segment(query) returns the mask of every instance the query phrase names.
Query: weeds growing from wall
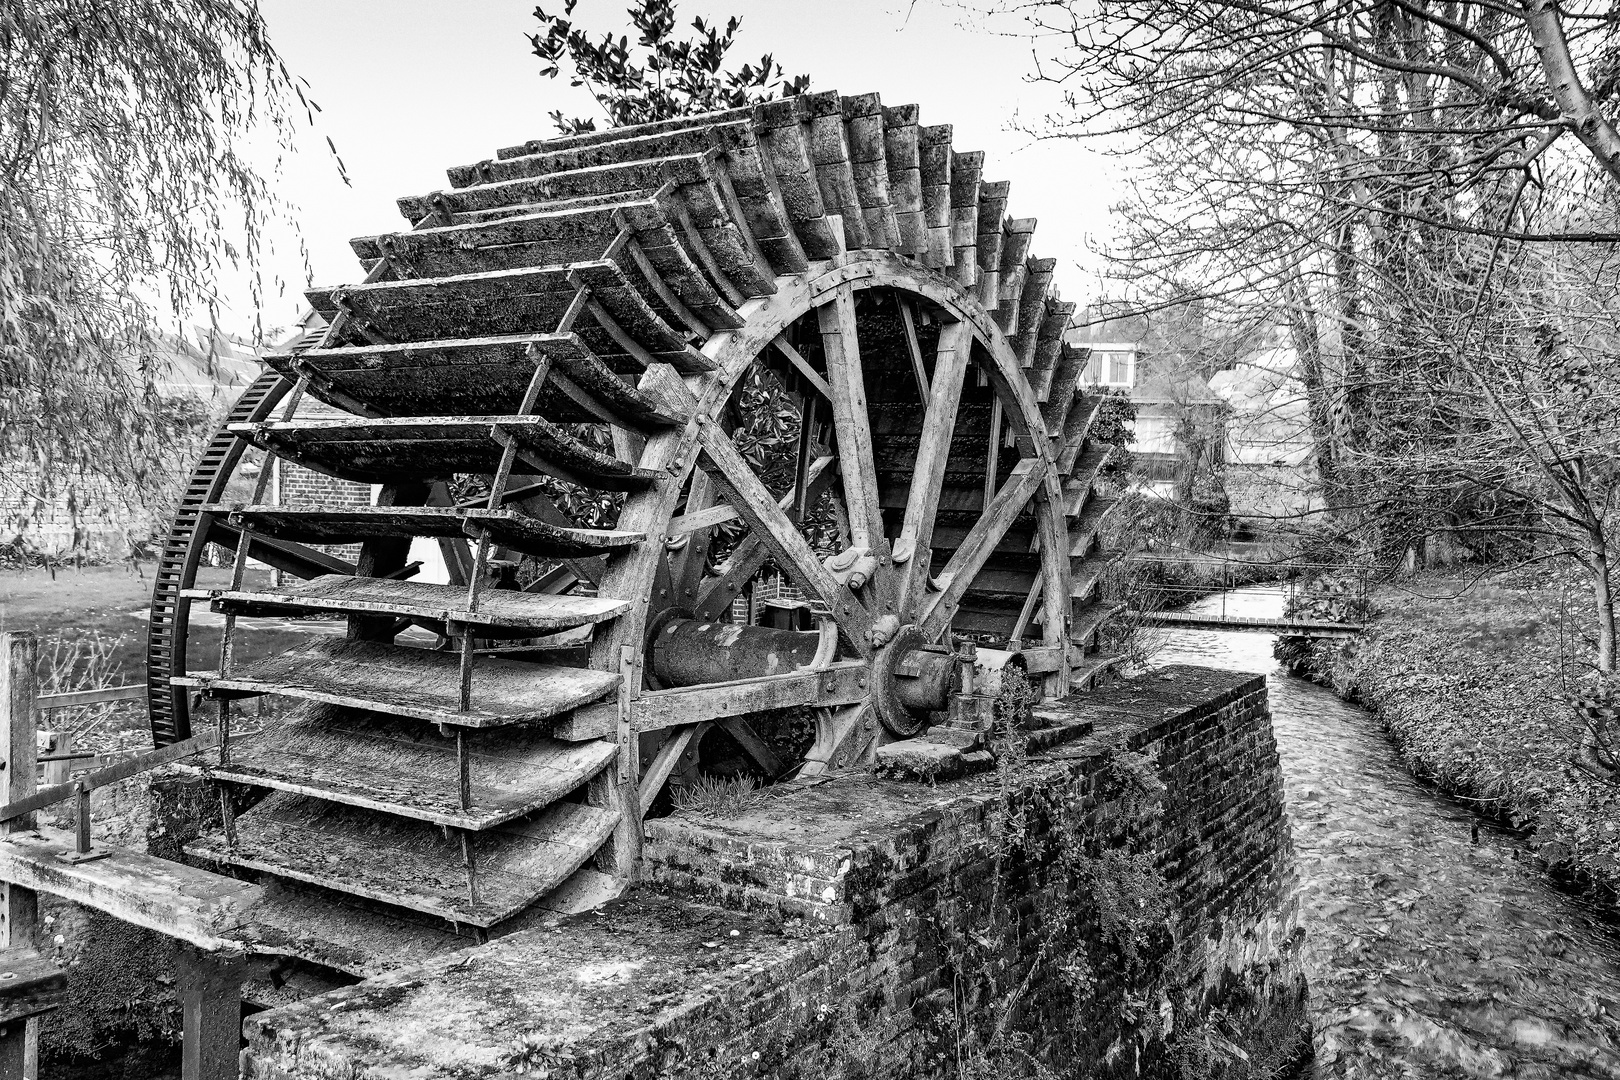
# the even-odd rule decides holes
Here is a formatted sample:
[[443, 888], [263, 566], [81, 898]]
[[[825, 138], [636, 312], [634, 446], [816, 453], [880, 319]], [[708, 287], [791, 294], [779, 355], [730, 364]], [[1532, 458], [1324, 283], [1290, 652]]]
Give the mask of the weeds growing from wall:
[[703, 775], [694, 782], [675, 790], [672, 797], [677, 809], [716, 818], [733, 818], [741, 816], [758, 805], [766, 797], [757, 787], [756, 781], [750, 776], [731, 778]]

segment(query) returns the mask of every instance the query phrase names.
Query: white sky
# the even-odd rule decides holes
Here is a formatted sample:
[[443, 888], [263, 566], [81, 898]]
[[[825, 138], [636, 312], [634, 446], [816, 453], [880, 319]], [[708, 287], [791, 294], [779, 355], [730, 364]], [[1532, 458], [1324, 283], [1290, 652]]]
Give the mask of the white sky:
[[[261, 0], [273, 42], [323, 110], [281, 179], [281, 193], [296, 205], [315, 283], [326, 286], [359, 280], [360, 272], [347, 242], [352, 237], [405, 228], [393, 200], [446, 187], [445, 168], [492, 157], [497, 148], [555, 134], [547, 114], [556, 107], [571, 115], [598, 115], [588, 95], [560, 80], [543, 79], [526, 37], [536, 27], [531, 0]], [[1106, 238], [1113, 187], [1109, 163], [1072, 141], [1035, 142], [1012, 129], [1016, 117], [1036, 118], [1056, 100], [1053, 88], [1025, 81], [1033, 66], [1030, 41], [966, 25], [964, 11], [928, 0], [683, 0], [676, 11], [685, 26], [695, 16], [742, 16], [735, 63], [771, 51], [790, 74], [809, 73], [813, 90], [880, 93], [887, 104], [918, 103], [924, 124], [951, 123], [956, 149], [986, 151], [985, 180], [1011, 180], [1010, 214], [1040, 219], [1034, 252], [1061, 259], [1057, 284], [1067, 299], [1084, 300], [1090, 293], [1088, 239]], [[581, 0], [575, 19], [598, 31], [628, 27], [624, 0]], [[295, 243], [282, 242], [265, 269], [293, 284], [305, 280]], [[288, 324], [302, 310], [301, 298], [290, 289], [264, 312], [266, 327]], [[337, 144], [354, 186], [345, 188], [325, 148], [327, 135]], [[233, 291], [235, 317], [247, 324], [244, 289]], [[560, 0], [541, 5], [559, 11]]]

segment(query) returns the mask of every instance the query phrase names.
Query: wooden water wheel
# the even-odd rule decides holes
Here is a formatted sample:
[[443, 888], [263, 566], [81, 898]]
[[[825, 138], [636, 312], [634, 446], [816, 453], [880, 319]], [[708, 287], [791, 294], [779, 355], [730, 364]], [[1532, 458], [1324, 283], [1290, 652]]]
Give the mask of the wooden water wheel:
[[[1034, 220], [1006, 218], [1008, 184], [981, 180], [982, 154], [952, 150], [950, 126], [919, 126], [917, 108], [824, 92], [737, 111], [526, 144], [450, 173], [451, 189], [398, 202], [411, 230], [354, 240], [365, 283], [307, 293], [330, 327], [316, 347], [275, 356], [205, 455], [165, 548], [151, 620], [152, 719], [159, 744], [188, 736], [190, 693], [219, 700], [226, 729], [233, 699], [264, 694], [294, 702], [282, 718], [230, 744], [212, 774], [260, 799], [188, 850], [207, 859], [489, 928], [580, 872], [632, 876], [644, 814], [707, 723], [723, 728], [775, 772], [803, 776], [869, 759], [873, 745], [947, 722], [961, 689], [964, 641], [1019, 651], [1047, 695], [1064, 694], [1099, 669], [1102, 500], [1092, 490], [1108, 449], [1087, 438], [1098, 402], [1077, 389], [1087, 355], [1062, 340], [1073, 309], [1051, 289], [1054, 261], [1030, 257]], [[226, 504], [221, 495], [248, 444], [313, 470], [378, 486], [374, 506], [291, 508], [254, 501]], [[348, 631], [257, 662], [235, 662], [230, 647], [236, 618], [344, 615]], [[732, 618], [733, 600], [766, 576], [785, 580], [813, 628], [752, 626]], [[817, 734], [801, 760], [783, 760], [749, 719], [790, 705], [813, 710]], [[227, 618], [220, 670], [199, 672], [185, 645], [191, 603], [206, 602]], [[237, 552], [237, 588], [194, 590], [198, 558], [210, 542]], [[423, 537], [439, 542], [450, 583], [414, 581], [409, 549]], [[295, 580], [264, 592], [239, 587], [249, 555]], [[311, 397], [342, 412], [307, 420], [294, 407]], [[361, 544], [353, 564], [311, 545]]]

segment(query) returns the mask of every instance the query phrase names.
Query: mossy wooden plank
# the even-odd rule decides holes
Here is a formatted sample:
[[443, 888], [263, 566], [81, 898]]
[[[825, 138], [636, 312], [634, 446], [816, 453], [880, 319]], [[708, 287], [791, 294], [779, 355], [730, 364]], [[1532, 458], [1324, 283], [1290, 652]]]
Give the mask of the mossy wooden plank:
[[346, 420], [316, 419], [235, 424], [227, 429], [262, 447], [321, 472], [361, 482], [378, 483], [447, 479], [458, 473], [495, 473], [504, 450], [492, 436], [496, 431], [514, 440], [519, 446], [519, 463], [584, 486], [606, 490], [637, 490], [650, 484], [658, 476], [586, 445], [564, 429], [539, 416], [445, 416]]
[[[331, 320], [342, 310], [369, 322], [391, 343], [557, 331], [581, 284], [591, 288], [591, 297], [619, 328], [656, 359], [694, 370], [707, 370], [708, 362], [688, 345], [684, 337], [661, 318], [633, 286], [622, 269], [609, 260], [523, 268], [305, 290], [307, 299], [319, 314]], [[619, 350], [618, 340], [607, 326], [592, 326], [592, 320], [581, 320], [575, 328], [591, 349], [605, 356]]]
[[[353, 238], [350, 246], [361, 259], [389, 258], [396, 266], [428, 268], [438, 260], [455, 259], [457, 251], [469, 253], [479, 258], [498, 257], [503, 248], [523, 248], [528, 265], [559, 265], [602, 258], [604, 251], [618, 233], [621, 204], [606, 204], [555, 211], [539, 211], [454, 225]], [[410, 273], [401, 276], [420, 277], [428, 274]], [[475, 268], [494, 269], [487, 262]]]
[[0, 880], [57, 896], [109, 914], [120, 920], [205, 949], [240, 948], [237, 932], [263, 893], [258, 886], [118, 846], [95, 860], [72, 862], [63, 859], [77, 850], [74, 835], [68, 831], [42, 826], [36, 830], [11, 834], [0, 841]]
[[230, 524], [274, 537], [314, 543], [349, 543], [377, 537], [462, 537], [471, 529], [485, 529], [498, 543], [529, 554], [560, 558], [603, 554], [641, 542], [645, 534], [628, 532], [571, 528], [550, 524], [537, 518], [505, 510], [460, 509], [451, 507], [401, 507], [292, 508], [265, 504], [204, 504], [199, 510], [228, 517]]
[[[521, 334], [310, 350], [301, 354], [271, 354], [265, 361], [294, 379], [302, 366], [320, 374], [314, 393], [322, 397], [322, 383], [382, 416], [417, 416], [446, 413], [476, 415], [506, 414], [516, 410], [531, 380], [537, 360], [542, 357], [638, 427], [667, 426], [675, 422], [592, 352], [577, 334]], [[561, 394], [548, 387], [542, 394], [538, 411], [559, 421], [585, 417]]]
[[678, 155], [575, 169], [533, 177], [522, 177], [427, 195], [402, 197], [396, 201], [401, 213], [408, 221], [418, 222], [444, 205], [454, 214], [492, 210], [510, 206], [541, 204], [561, 200], [656, 192], [670, 178], [679, 183], [700, 183], [707, 177], [712, 150], [700, 154]]
[[189, 855], [264, 872], [485, 928], [518, 913], [558, 885], [594, 855], [616, 824], [617, 814], [580, 803], [558, 803], [529, 818], [476, 834], [471, 839], [478, 899], [470, 898], [459, 838], [448, 838], [437, 825], [382, 815], [309, 797], [277, 792], [237, 819], [235, 846], [227, 845], [223, 837], [207, 837], [186, 846]]
[[681, 155], [702, 155], [714, 147], [742, 145], [752, 141], [752, 131], [746, 121], [714, 122], [706, 116], [702, 124], [684, 129], [624, 137], [592, 144], [551, 148], [550, 144], [531, 152], [448, 169], [448, 176], [453, 186], [460, 188], [585, 169], [605, 167]]
[[50, 1011], [66, 1000], [68, 987], [67, 973], [59, 964], [34, 949], [13, 947], [0, 954], [0, 1024], [35, 1016]]
[[191, 599], [212, 600], [216, 610], [238, 615], [284, 617], [317, 612], [383, 614], [445, 622], [451, 620], [493, 630], [506, 629], [527, 636], [584, 626], [616, 617], [632, 607], [629, 600], [490, 589], [480, 593], [478, 612], [466, 611], [466, 587], [381, 578], [325, 575], [314, 579], [265, 590], [224, 591], [200, 589], [186, 590], [181, 594]]
[[217, 673], [195, 672], [175, 679], [177, 685], [198, 685], [213, 697], [230, 697], [268, 694], [322, 702], [468, 728], [484, 728], [543, 721], [599, 699], [617, 689], [619, 675], [585, 668], [563, 667], [489, 658], [474, 665], [470, 710], [460, 711], [460, 670], [456, 654], [359, 641], [320, 640], [247, 664], [223, 677]]
[[744, 107], [705, 114], [684, 116], [642, 124], [543, 139], [532, 139], [522, 144], [497, 150], [496, 160], [502, 160], [553, 150], [585, 147], [627, 139], [681, 132], [691, 128], [704, 129], [734, 120], [751, 118], [754, 113], [754, 106]]
[[486, 830], [538, 810], [577, 789], [616, 757], [617, 744], [601, 741], [568, 743], [551, 739], [533, 728], [515, 727], [466, 734], [472, 807], [461, 808], [456, 741], [409, 720], [318, 703], [305, 705], [258, 734], [233, 744], [230, 763], [209, 769], [217, 777], [475, 831]]

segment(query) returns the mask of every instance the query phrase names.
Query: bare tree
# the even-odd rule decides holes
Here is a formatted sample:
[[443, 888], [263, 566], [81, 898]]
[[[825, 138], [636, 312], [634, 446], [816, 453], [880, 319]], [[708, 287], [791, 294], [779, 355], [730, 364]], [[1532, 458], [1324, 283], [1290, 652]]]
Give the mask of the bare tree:
[[[1266, 315], [1289, 330], [1300, 359], [1323, 494], [1344, 529], [1360, 529], [1377, 549], [1397, 549], [1430, 531], [1461, 532], [1477, 541], [1535, 540], [1523, 557], [1569, 556], [1589, 574], [1598, 610], [1593, 656], [1598, 668], [1613, 669], [1612, 545], [1605, 520], [1612, 507], [1612, 446], [1600, 422], [1617, 360], [1600, 330], [1620, 194], [1614, 126], [1607, 116], [1620, 83], [1620, 26], [1605, 5], [1411, 0], [1103, 0], [1095, 4], [1034, 0], [1008, 5], [1038, 38], [1038, 77], [1062, 84], [1066, 103], [1038, 128], [1047, 137], [1110, 135], [1130, 153], [1134, 186], [1123, 208], [1127, 236], [1114, 264], [1125, 306], [1154, 307], [1200, 298], [1212, 307]], [[1587, 371], [1586, 396], [1573, 395], [1562, 381]]]

